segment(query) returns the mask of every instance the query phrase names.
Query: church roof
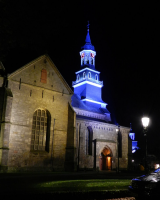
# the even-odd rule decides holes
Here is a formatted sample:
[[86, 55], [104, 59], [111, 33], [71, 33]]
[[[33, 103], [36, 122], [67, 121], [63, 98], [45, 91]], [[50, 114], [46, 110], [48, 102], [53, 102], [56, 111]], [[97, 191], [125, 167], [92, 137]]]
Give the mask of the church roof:
[[108, 108], [98, 108], [91, 106], [86, 105], [81, 99], [80, 95], [76, 94], [73, 94], [72, 97], [72, 106], [80, 109], [88, 111], [97, 113], [101, 114], [110, 113], [107, 109]]
[[82, 48], [84, 50], [93, 50], [94, 52], [95, 49], [93, 45], [92, 46], [91, 41], [89, 33], [89, 28], [88, 28], [85, 42], [86, 42], [84, 46], [80, 48]]
[[[94, 118], [85, 116], [77, 115], [76, 114], [76, 118], [79, 119], [90, 120], [100, 122], [106, 123], [106, 121], [106, 120]], [[110, 123], [111, 125], [111, 122], [107, 121], [107, 123]]]

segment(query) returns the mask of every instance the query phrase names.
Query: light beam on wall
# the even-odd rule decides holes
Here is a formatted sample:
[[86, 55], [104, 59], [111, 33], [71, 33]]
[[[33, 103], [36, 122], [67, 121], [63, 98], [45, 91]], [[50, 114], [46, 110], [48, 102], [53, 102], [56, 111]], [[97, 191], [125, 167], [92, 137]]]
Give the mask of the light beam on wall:
[[89, 68], [85, 68], [77, 72], [74, 73], [77, 74], [86, 70], [88, 70], [94, 72], [98, 74], [100, 74], [100, 72]]
[[82, 101], [86, 101], [91, 102], [98, 104], [101, 104], [102, 107], [104, 107], [108, 104], [100, 102], [92, 100], [85, 98], [86, 99], [82, 99]]
[[103, 87], [103, 84], [101, 85], [88, 81], [84, 81], [75, 85], [72, 85], [72, 87], [76, 88], [76, 87], [86, 84], [88, 84], [101, 88]]

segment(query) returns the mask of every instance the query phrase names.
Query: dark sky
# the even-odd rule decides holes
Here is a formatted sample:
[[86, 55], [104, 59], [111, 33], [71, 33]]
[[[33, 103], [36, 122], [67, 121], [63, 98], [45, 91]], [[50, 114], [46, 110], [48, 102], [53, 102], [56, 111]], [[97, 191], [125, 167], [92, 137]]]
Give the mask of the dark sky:
[[0, 1], [0, 58], [3, 63], [6, 70], [10, 73], [41, 55], [47, 53], [51, 58], [72, 89], [72, 81], [76, 81], [75, 72], [80, 69], [80, 57], [79, 52], [84, 44], [87, 31], [86, 25], [89, 19], [90, 25], [90, 34], [92, 43], [95, 47], [96, 53], [96, 70], [101, 71], [101, 78], [104, 82], [104, 86], [102, 90], [102, 98], [108, 105], [107, 107], [110, 112], [114, 122], [127, 127], [132, 123], [132, 127], [140, 144], [144, 141], [142, 130], [141, 119], [142, 115], [148, 115], [151, 120], [148, 132], [148, 139], [149, 143], [148, 148], [151, 154], [160, 151], [159, 143], [160, 141], [160, 136], [159, 132], [160, 128], [159, 116], [160, 110], [160, 97], [159, 93], [160, 85], [159, 64], [160, 44], [159, 39], [160, 35], [159, 26], [159, 4], [150, 3], [118, 3], [108, 3], [108, 1], [92, 1], [63, 1], [44, 0], [35, 1], [25, 0], [21, 1], [13, 0]]

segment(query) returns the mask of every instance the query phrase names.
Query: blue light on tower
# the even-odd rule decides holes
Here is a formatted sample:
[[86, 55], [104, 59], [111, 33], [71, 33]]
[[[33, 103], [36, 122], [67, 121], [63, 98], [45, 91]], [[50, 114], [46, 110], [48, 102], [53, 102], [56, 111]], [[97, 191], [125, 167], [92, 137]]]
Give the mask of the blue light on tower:
[[105, 103], [102, 99], [102, 93], [101, 89], [103, 86], [103, 81], [100, 81], [100, 72], [95, 69], [95, 60], [96, 52], [94, 46], [92, 45], [90, 36], [89, 31], [89, 23], [87, 26], [87, 33], [86, 37], [85, 44], [80, 52], [81, 62], [81, 69], [75, 73], [76, 75], [76, 81], [71, 82], [74, 89], [74, 94], [72, 98], [72, 105], [73, 107], [77, 107], [81, 109], [99, 113], [100, 114], [106, 115], [106, 117], [107, 121], [111, 121], [109, 112], [106, 108], [107, 103]]
[[135, 133], [133, 133], [131, 125], [131, 122], [130, 125], [130, 129], [131, 127], [130, 131], [129, 136], [132, 140], [132, 153], [135, 153], [137, 150], [138, 148], [139, 150], [138, 143], [136, 140], [135, 142]]

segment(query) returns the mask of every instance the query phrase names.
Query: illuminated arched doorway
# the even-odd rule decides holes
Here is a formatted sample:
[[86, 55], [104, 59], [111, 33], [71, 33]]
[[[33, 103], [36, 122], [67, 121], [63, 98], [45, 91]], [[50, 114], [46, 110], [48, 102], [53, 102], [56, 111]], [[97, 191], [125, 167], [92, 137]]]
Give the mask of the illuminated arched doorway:
[[99, 159], [99, 164], [100, 170], [111, 170], [112, 168], [112, 153], [110, 149], [111, 148], [106, 147], [101, 151]]

